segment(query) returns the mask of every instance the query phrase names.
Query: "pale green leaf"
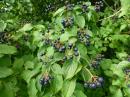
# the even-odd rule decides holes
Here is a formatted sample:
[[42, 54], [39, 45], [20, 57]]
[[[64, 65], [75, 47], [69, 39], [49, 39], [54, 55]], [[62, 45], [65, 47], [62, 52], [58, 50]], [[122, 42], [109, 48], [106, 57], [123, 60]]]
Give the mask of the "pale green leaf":
[[29, 81], [31, 82], [28, 84], [28, 91], [29, 97], [37, 97], [37, 94], [38, 90], [36, 88], [36, 81], [37, 80], [33, 79]]
[[76, 79], [71, 79], [73, 80], [65, 80], [64, 83], [62, 90], [62, 93], [63, 97], [71, 97], [75, 89], [76, 83]]
[[77, 89], [74, 93], [75, 96], [78, 97], [88, 97], [82, 92], [84, 91], [78, 90]]
[[3, 32], [6, 27], [7, 24], [2, 20], [0, 20], [0, 32]]
[[54, 16], [59, 15], [57, 14], [62, 14], [65, 8], [66, 7], [62, 7], [58, 9], [53, 15]]
[[118, 90], [115, 90], [115, 92], [113, 96], [111, 97], [123, 97], [122, 91], [120, 89], [116, 89]]
[[67, 67], [66, 74], [66, 79], [69, 79], [73, 77], [74, 76], [78, 66], [78, 62], [75, 60], [73, 60], [72, 64], [71, 64]]
[[17, 49], [13, 46], [9, 46], [5, 44], [0, 44], [0, 53], [3, 54], [13, 54], [17, 52]]
[[52, 89], [54, 93], [55, 93], [59, 92], [62, 88], [63, 84], [63, 80], [62, 75], [53, 75], [55, 76], [53, 80], [52, 81], [52, 85], [50, 86], [54, 87]]
[[33, 27], [32, 26], [29, 22], [28, 24], [26, 24], [22, 27], [24, 28], [19, 29], [20, 32], [30, 31]]
[[61, 66], [58, 64], [54, 64], [51, 68], [54, 73], [57, 74], [63, 74]]
[[53, 56], [54, 52], [54, 48], [52, 47], [48, 47], [47, 49], [47, 53], [46, 53], [48, 57]]
[[85, 18], [82, 16], [76, 16], [76, 23], [77, 23], [79, 27], [84, 28], [85, 24]]

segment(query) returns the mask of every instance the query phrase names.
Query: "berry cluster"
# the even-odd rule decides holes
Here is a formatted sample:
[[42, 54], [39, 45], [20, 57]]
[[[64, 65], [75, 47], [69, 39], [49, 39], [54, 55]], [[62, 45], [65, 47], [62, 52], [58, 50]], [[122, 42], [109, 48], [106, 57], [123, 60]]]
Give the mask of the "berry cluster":
[[51, 44], [51, 40], [49, 39], [45, 39], [44, 42], [45, 45], [50, 45]]
[[130, 69], [128, 68], [126, 68], [122, 71], [124, 71], [126, 75], [130, 74]]
[[55, 40], [53, 44], [52, 44], [55, 49], [60, 52], [65, 52], [66, 48], [67, 47], [60, 42], [60, 38], [56, 39], [58, 40]]
[[47, 5], [46, 6], [45, 12], [53, 11], [55, 9], [54, 4], [55, 6], [55, 1], [52, 5], [51, 3]]
[[53, 58], [53, 56], [47, 56], [45, 52], [41, 53], [40, 52], [40, 57], [39, 58], [40, 62], [41, 62], [46, 65], [47, 65], [47, 63], [51, 61]]
[[74, 4], [72, 4], [68, 3], [66, 6], [66, 10], [68, 11], [72, 11], [74, 6]]
[[90, 46], [90, 35], [87, 33], [82, 29], [77, 32], [78, 36], [78, 38], [81, 42], [85, 43], [86, 46]]
[[63, 61], [64, 61], [68, 59], [73, 59], [74, 56], [78, 57], [79, 55], [79, 53], [78, 48], [71, 43], [70, 42], [67, 46], [66, 51], [66, 56], [64, 56]]
[[130, 88], [130, 84], [128, 83], [130, 80], [130, 68], [126, 68], [123, 70], [125, 74], [125, 79], [127, 83], [127, 87]]
[[0, 43], [8, 43], [10, 39], [10, 34], [9, 34], [6, 32], [0, 32]]
[[88, 12], [88, 5], [84, 4], [82, 4], [82, 8], [81, 8], [83, 13]]
[[69, 18], [61, 20], [63, 21], [61, 22], [64, 28], [71, 27], [73, 26], [74, 22], [74, 18], [73, 17], [69, 17]]
[[76, 46], [74, 49], [74, 54], [75, 56], [79, 56], [78, 48]]
[[97, 78], [96, 79], [96, 80], [92, 82], [86, 82], [84, 83], [84, 87], [87, 88], [94, 89], [99, 88], [103, 86], [104, 81], [103, 77], [99, 77]]
[[97, 2], [95, 2], [95, 9], [98, 13], [100, 11], [103, 6], [103, 2], [101, 1]]
[[99, 67], [100, 62], [104, 57], [104, 55], [100, 54], [98, 54], [96, 58], [93, 60], [91, 64], [94, 69], [95, 67], [95, 69]]
[[52, 78], [50, 75], [46, 74], [45, 74], [43, 78], [40, 79], [40, 83], [43, 87], [44, 86], [48, 85], [50, 81]]

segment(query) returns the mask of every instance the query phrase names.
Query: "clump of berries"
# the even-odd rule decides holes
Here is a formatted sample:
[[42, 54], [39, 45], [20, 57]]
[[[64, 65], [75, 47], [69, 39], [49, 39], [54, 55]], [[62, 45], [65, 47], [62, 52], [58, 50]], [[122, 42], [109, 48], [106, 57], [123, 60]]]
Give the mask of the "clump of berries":
[[66, 0], [65, 5], [67, 11], [72, 11], [74, 6], [74, 4], [72, 4], [67, 1]]
[[0, 32], [0, 43], [8, 43], [10, 39], [10, 34], [6, 32]]
[[53, 56], [46, 56], [48, 55], [44, 52], [40, 53], [39, 59], [41, 63], [42, 61], [42, 64], [46, 64], [45, 65], [53, 59]]
[[81, 29], [77, 32], [78, 38], [81, 42], [85, 43], [86, 46], [90, 46], [90, 38], [91, 36], [87, 33], [85, 33], [87, 32], [83, 30], [85, 29]]
[[98, 76], [92, 78], [92, 82], [85, 82], [84, 85], [85, 88], [93, 89], [100, 88], [102, 87], [104, 82], [104, 78], [102, 77], [96, 77]]
[[53, 44], [52, 44], [55, 49], [60, 52], [65, 52], [66, 48], [66, 46], [60, 42], [60, 38], [56, 39], [58, 40], [55, 40]]
[[63, 19], [61, 22], [64, 28], [71, 27], [73, 26], [74, 22], [74, 18], [72, 17], [68, 17], [70, 18]]
[[101, 1], [97, 1], [99, 2], [95, 2], [95, 9], [98, 13], [100, 11], [103, 6], [103, 2]]
[[63, 61], [66, 61], [68, 59], [73, 59], [74, 56], [77, 57], [79, 56], [79, 52], [77, 47], [75, 46], [73, 45], [75, 44], [69, 43], [67, 46], [65, 54], [66, 54], [63, 59]]
[[84, 4], [82, 4], [82, 11], [83, 13], [88, 12], [88, 5]]
[[47, 86], [50, 82], [52, 78], [47, 72], [45, 75], [44, 73], [44, 75], [40, 80], [40, 84], [43, 86]]
[[99, 67], [100, 62], [104, 57], [104, 55], [100, 54], [98, 54], [95, 59], [91, 62], [91, 66], [96, 69]]

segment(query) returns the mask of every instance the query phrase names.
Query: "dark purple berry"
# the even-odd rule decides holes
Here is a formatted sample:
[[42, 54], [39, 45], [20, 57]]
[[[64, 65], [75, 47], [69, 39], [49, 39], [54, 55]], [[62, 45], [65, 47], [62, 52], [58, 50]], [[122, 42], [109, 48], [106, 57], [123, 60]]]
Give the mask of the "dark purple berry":
[[89, 86], [89, 88], [94, 89], [96, 88], [96, 84], [94, 83], [90, 83]]
[[67, 48], [64, 46], [61, 47], [62, 51], [63, 51]]
[[129, 87], [127, 88], [130, 88], [130, 84], [126, 85]]
[[73, 56], [70, 56], [70, 59], [73, 59]]
[[63, 29], [62, 28], [61, 33], [64, 33], [66, 31]]
[[67, 59], [66, 55], [65, 57], [64, 55], [63, 61], [66, 61]]
[[86, 34], [85, 38], [88, 39], [90, 38], [90, 35]]
[[90, 42], [88, 40], [85, 44], [86, 46], [90, 46]]
[[103, 77], [98, 77], [98, 81], [101, 83], [105, 82], [104, 81]]
[[62, 52], [63, 51], [62, 48], [59, 48], [59, 52]]
[[99, 82], [96, 82], [96, 86], [99, 88], [103, 85]]
[[130, 58], [128, 58], [129, 63], [130, 62]]
[[90, 87], [89, 86], [89, 83], [86, 83], [85, 81], [84, 86], [86, 88]]
[[76, 56], [79, 56], [79, 53], [78, 52], [74, 52], [75, 57]]
[[77, 46], [76, 48], [75, 46], [74, 51], [77, 52], [78, 50]]
[[73, 44], [71, 43], [69, 43], [68, 47], [70, 47], [70, 50], [72, 48]]

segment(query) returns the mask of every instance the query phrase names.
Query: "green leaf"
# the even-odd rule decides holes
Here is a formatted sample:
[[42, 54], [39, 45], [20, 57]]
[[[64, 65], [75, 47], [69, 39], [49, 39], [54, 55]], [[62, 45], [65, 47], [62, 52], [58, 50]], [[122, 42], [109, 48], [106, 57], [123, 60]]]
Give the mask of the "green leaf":
[[120, 79], [118, 78], [119, 79], [112, 80], [112, 85], [117, 86], [121, 86], [122, 83]]
[[12, 69], [5, 67], [0, 67], [0, 78], [5, 78], [13, 74], [13, 73]]
[[34, 67], [34, 63], [32, 61], [28, 61], [24, 64], [26, 70], [27, 69], [33, 69]]
[[0, 58], [2, 58], [4, 55], [5, 54], [0, 54]]
[[2, 20], [0, 20], [0, 32], [3, 32], [5, 29], [7, 24]]
[[70, 64], [67, 68], [66, 73], [66, 77], [64, 78], [68, 79], [72, 78], [74, 76], [78, 66], [78, 63], [76, 59], [75, 58], [72, 62], [72, 64]]
[[59, 92], [62, 88], [63, 84], [63, 80], [62, 75], [54, 75], [54, 79], [52, 81], [52, 85], [50, 86], [54, 87], [52, 89], [55, 94]]
[[63, 97], [71, 97], [75, 89], [76, 83], [76, 79], [71, 79], [73, 80], [65, 80], [64, 83], [62, 90], [62, 93]]
[[121, 59], [124, 58], [125, 58], [129, 55], [125, 52], [116, 52], [116, 54], [117, 58]]
[[13, 54], [17, 52], [17, 49], [13, 46], [9, 46], [5, 44], [0, 44], [0, 53], [3, 54]]
[[124, 88], [123, 90], [126, 96], [129, 97], [130, 97], [130, 88]]
[[28, 83], [29, 83], [30, 79], [34, 76], [40, 72], [40, 68], [42, 67], [38, 64], [36, 65], [39, 65], [39, 66], [35, 68], [35, 69], [31, 71], [32, 70], [25, 70], [21, 73], [23, 74], [21, 75], [24, 80]]
[[66, 7], [62, 7], [58, 9], [53, 15], [54, 17], [59, 14], [62, 14], [65, 8]]
[[84, 28], [85, 24], [85, 20], [83, 16], [76, 16], [76, 23], [77, 23], [79, 27]]
[[91, 79], [92, 76], [90, 71], [86, 68], [83, 68], [81, 73], [84, 80], [85, 81], [89, 81], [87, 80]]
[[24, 28], [19, 29], [20, 32], [30, 31], [33, 27], [32, 26], [29, 22], [28, 24], [26, 24], [22, 27]]
[[15, 97], [16, 93], [14, 89], [15, 87], [9, 82], [5, 82], [7, 83], [3, 83], [4, 88], [1, 90], [0, 89], [1, 94], [0, 92], [0, 97]]
[[116, 89], [118, 90], [115, 90], [114, 95], [111, 97], [123, 97], [122, 91], [120, 89]]
[[120, 0], [121, 2], [121, 13], [119, 14], [119, 18], [120, 17], [127, 14], [128, 13], [129, 13], [130, 4], [130, 0]]
[[23, 58], [17, 59], [19, 58], [16, 58], [13, 64], [13, 68], [15, 71], [19, 71], [18, 72], [23, 70], [23, 68], [22, 70], [24, 62]]
[[120, 31], [124, 30], [127, 26], [127, 24], [122, 24], [120, 28]]
[[48, 57], [53, 56], [54, 52], [54, 48], [52, 47], [48, 47], [47, 49], [47, 53], [46, 53]]
[[113, 95], [115, 92], [118, 88], [119, 87], [111, 85], [109, 88], [110, 91]]
[[36, 88], [36, 81], [37, 80], [33, 79], [29, 81], [31, 82], [28, 84], [28, 91], [29, 97], [37, 97], [37, 94], [38, 90]]
[[75, 96], [78, 97], [88, 97], [82, 92], [84, 91], [78, 90], [77, 89], [74, 93]]
[[3, 56], [5, 57], [0, 58], [0, 67], [8, 67], [12, 65], [11, 62], [11, 57], [7, 56]]
[[58, 64], [54, 64], [51, 68], [54, 73], [57, 74], [63, 74], [61, 66]]
[[82, 59], [87, 60], [87, 48], [84, 46], [86, 45], [84, 45], [80, 43], [80, 44], [77, 45], [77, 47], [78, 47], [81, 58], [84, 58]]
[[112, 61], [110, 59], [106, 59], [102, 61], [100, 65], [103, 70], [105, 70], [109, 69], [112, 64]]
[[60, 41], [63, 42], [67, 41], [68, 40], [70, 36], [68, 32], [66, 32], [60, 36]]

